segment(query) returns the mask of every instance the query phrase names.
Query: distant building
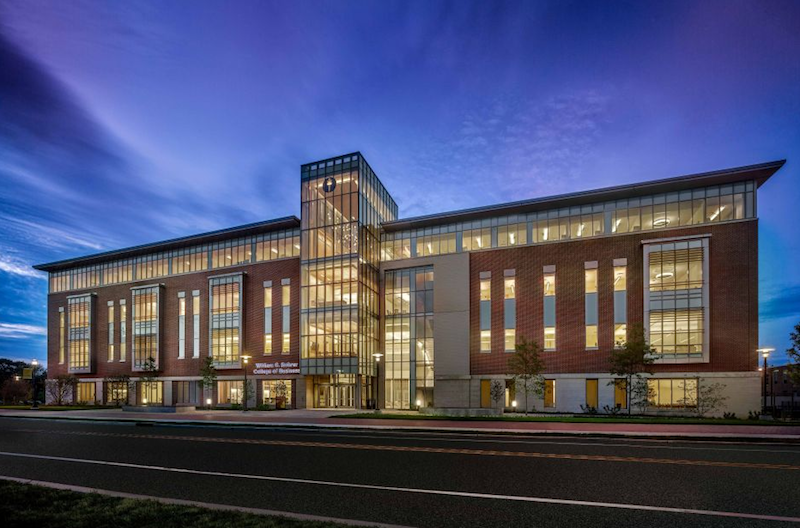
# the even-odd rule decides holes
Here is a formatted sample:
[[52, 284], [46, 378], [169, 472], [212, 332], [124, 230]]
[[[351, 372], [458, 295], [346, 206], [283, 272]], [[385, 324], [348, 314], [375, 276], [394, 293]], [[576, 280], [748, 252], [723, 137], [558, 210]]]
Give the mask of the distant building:
[[[624, 393], [608, 373], [608, 354], [634, 323], [643, 323], [658, 354], [650, 384], [654, 394], [650, 412], [691, 412], [702, 383], [724, 382], [730, 411], [744, 414], [760, 407], [761, 379], [758, 370], [758, 268], [757, 191], [785, 162], [777, 162], [398, 220], [397, 204], [359, 152], [301, 166], [301, 215], [35, 266], [49, 273], [48, 322], [48, 367], [51, 374], [71, 373], [80, 378], [76, 400], [108, 401], [111, 391], [124, 390], [104, 382], [106, 377], [128, 373], [136, 384], [122, 396], [132, 403], [197, 404], [211, 398], [216, 406], [241, 402], [244, 354], [251, 356], [247, 374], [255, 383], [254, 403], [322, 408], [331, 407], [408, 409], [418, 407], [457, 408], [491, 407], [490, 386], [496, 379], [506, 387], [505, 407], [518, 399], [506, 364], [520, 336], [541, 343], [547, 367], [545, 396], [531, 404], [544, 411], [580, 412], [582, 407], [628, 406]], [[210, 355], [219, 370], [219, 383], [205, 394], [200, 382], [200, 365]], [[161, 372], [157, 382], [143, 383], [138, 379], [151, 357]]]
[[783, 365], [784, 366], [768, 367], [768, 371], [766, 391], [767, 397], [767, 407], [773, 408], [778, 410], [783, 409], [793, 409], [800, 410], [800, 385], [794, 383], [790, 375], [789, 366]]

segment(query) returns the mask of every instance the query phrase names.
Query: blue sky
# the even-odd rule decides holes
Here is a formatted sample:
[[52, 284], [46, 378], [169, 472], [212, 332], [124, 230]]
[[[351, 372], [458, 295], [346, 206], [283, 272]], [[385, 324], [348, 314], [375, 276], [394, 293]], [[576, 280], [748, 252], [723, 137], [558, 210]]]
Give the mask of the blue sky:
[[32, 264], [299, 213], [299, 164], [360, 149], [408, 216], [787, 158], [787, 165], [759, 192], [761, 343], [780, 349], [774, 358], [780, 362], [792, 326], [800, 321], [800, 236], [800, 173], [800, 4], [791, 1], [615, 2], [268, 2], [176, 1], [170, 2], [0, 1], [0, 246], [0, 357], [45, 359], [46, 280]]

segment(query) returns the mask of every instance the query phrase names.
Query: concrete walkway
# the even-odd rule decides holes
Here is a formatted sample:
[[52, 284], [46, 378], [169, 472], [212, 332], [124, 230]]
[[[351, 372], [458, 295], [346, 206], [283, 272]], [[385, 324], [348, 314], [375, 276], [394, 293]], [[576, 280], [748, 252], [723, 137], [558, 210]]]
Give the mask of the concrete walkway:
[[523, 422], [499, 421], [461, 421], [455, 420], [411, 419], [405, 420], [373, 418], [361, 419], [339, 417], [356, 412], [352, 410], [293, 410], [268, 412], [252, 411], [248, 412], [220, 410], [209, 411], [199, 410], [193, 412], [170, 414], [132, 413], [114, 409], [68, 411], [0, 410], [0, 417], [17, 417], [74, 420], [172, 424], [179, 425], [211, 425], [265, 427], [273, 426], [348, 429], [459, 432], [493, 434], [536, 434], [602, 436], [660, 437], [762, 440], [800, 442], [800, 426], [780, 425], [710, 425], [674, 424], [597, 423]]

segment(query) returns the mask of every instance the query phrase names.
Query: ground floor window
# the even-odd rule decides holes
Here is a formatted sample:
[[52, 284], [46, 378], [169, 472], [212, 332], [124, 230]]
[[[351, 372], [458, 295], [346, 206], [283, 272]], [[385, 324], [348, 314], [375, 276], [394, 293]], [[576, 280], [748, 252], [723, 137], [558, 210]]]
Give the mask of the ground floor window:
[[504, 403], [505, 408], [515, 408], [516, 395], [515, 392], [515, 383], [513, 379], [511, 380], [506, 380], [505, 384], [505, 388]]
[[243, 381], [219, 381], [217, 389], [218, 392], [217, 397], [217, 403], [222, 405], [233, 404], [242, 404], [243, 388]]
[[408, 408], [410, 399], [409, 392], [410, 383], [408, 379], [385, 379], [385, 406], [389, 409], [403, 409]]
[[106, 382], [106, 402], [119, 405], [128, 403], [128, 383], [124, 381], [118, 382]]
[[197, 404], [199, 401], [199, 382], [193, 381], [173, 381], [173, 399], [175, 404]]
[[598, 409], [598, 379], [587, 379], [585, 383], [585, 407], [589, 408]]
[[262, 403], [265, 404], [275, 405], [279, 408], [287, 408], [291, 407], [292, 397], [292, 380], [262, 380]]
[[687, 378], [675, 378], [671, 379], [648, 379], [649, 399], [650, 406], [665, 408], [678, 408], [695, 407], [697, 404], [697, 399], [698, 383], [697, 379]]
[[157, 381], [151, 382], [140, 382], [140, 403], [144, 405], [163, 405], [163, 382]]
[[492, 408], [491, 395], [491, 380], [486, 379], [482, 379], [480, 382], [480, 402], [482, 408]]
[[556, 380], [550, 379], [545, 381], [544, 406], [546, 408], [554, 408], [556, 405]]
[[90, 403], [94, 403], [96, 399], [95, 395], [96, 393], [96, 384], [93, 382], [79, 382], [77, 385], [77, 395], [76, 402]]
[[627, 395], [626, 380], [622, 379], [616, 379], [614, 382], [614, 394], [615, 398], [614, 403], [615, 407], [622, 409], [627, 409]]

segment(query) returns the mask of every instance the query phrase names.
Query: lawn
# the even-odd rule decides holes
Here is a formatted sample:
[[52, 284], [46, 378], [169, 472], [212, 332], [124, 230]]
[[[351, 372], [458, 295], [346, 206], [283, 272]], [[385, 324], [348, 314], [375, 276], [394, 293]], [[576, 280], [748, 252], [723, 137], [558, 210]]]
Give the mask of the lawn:
[[640, 416], [605, 416], [589, 415], [585, 416], [565, 415], [541, 416], [509, 415], [477, 417], [459, 417], [455, 416], [391, 413], [358, 413], [345, 415], [335, 415], [336, 418], [407, 420], [438, 420], [461, 421], [493, 421], [518, 422], [589, 423], [634, 424], [724, 425], [785, 426], [783, 425], [800, 426], [800, 422], [796, 421], [788, 422], [776, 421], [688, 417]]
[[342, 524], [330, 522], [302, 521], [282, 517], [159, 503], [151, 500], [126, 499], [91, 493], [83, 493], [17, 483], [0, 481], [0, 519], [4, 519], [3, 528], [22, 527], [43, 527], [56, 526], [64, 528], [91, 528], [107, 526], [118, 528], [141, 528], [147, 526], [157, 526], [161, 528], [190, 526], [194, 528], [343, 528]]

